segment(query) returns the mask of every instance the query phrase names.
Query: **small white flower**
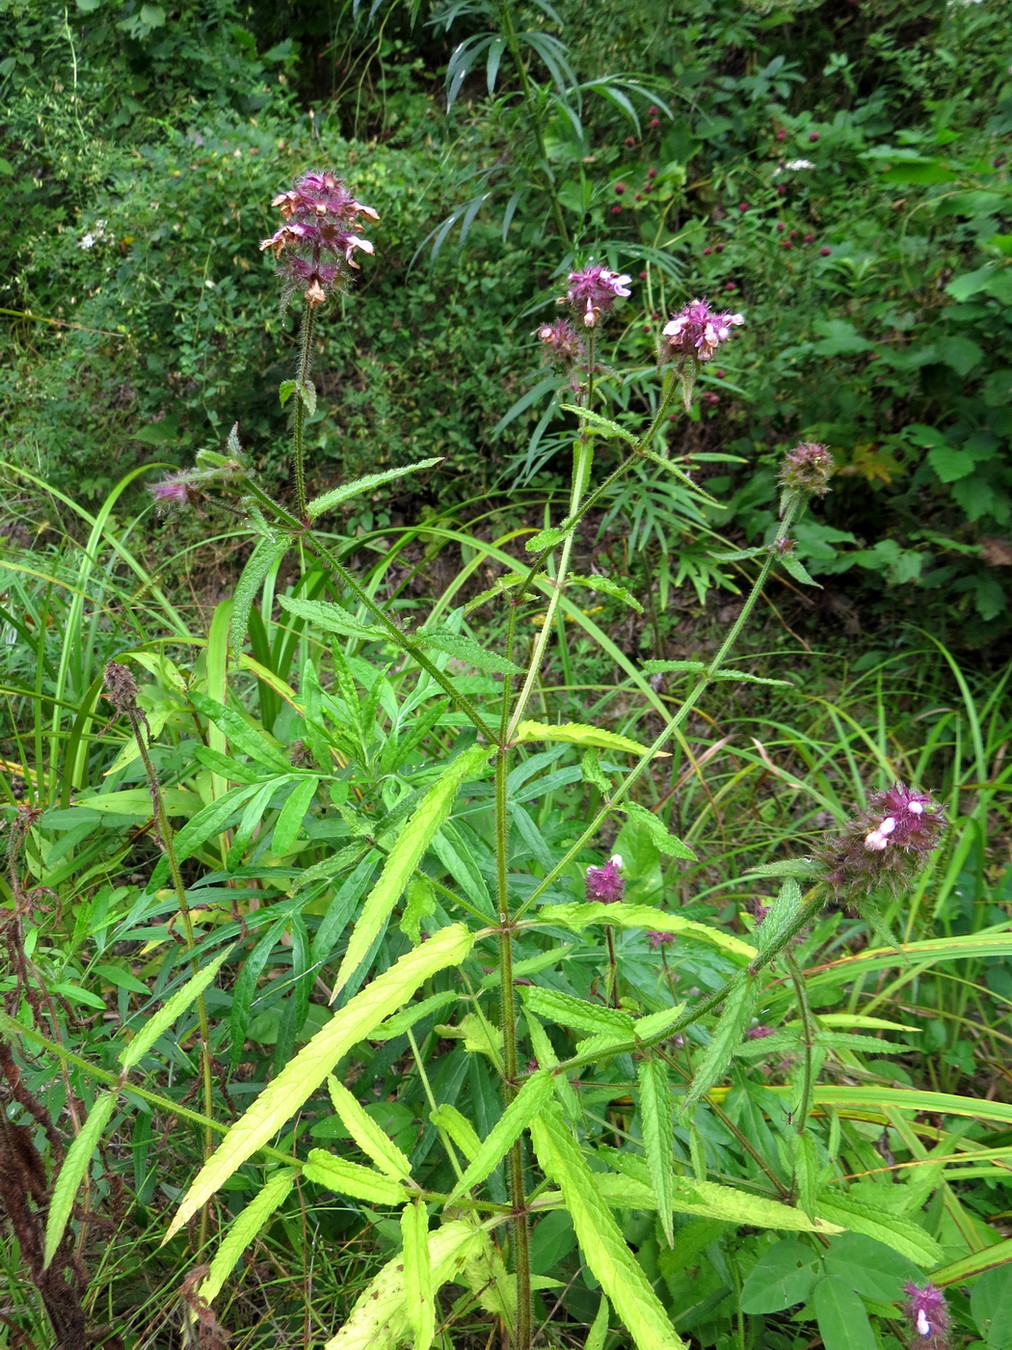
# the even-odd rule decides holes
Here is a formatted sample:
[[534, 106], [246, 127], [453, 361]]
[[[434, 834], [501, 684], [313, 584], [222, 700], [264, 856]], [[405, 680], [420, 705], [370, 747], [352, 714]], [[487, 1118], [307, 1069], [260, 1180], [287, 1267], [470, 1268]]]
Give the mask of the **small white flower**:
[[813, 162], [806, 159], [798, 159], [787, 161], [784, 167], [788, 170], [793, 171], [800, 171], [814, 168], [815, 166]]
[[96, 242], [95, 236], [90, 233], [87, 233], [82, 236], [77, 245], [79, 248], [87, 250], [93, 248]]

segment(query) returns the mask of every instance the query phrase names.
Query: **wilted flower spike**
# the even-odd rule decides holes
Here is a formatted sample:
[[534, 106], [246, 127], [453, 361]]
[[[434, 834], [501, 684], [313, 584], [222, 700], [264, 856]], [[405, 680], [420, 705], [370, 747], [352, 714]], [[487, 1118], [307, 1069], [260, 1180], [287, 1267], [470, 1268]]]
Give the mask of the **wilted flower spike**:
[[896, 784], [891, 788], [871, 795], [867, 809], [848, 822], [841, 836], [817, 855], [826, 866], [825, 879], [846, 902], [853, 902], [882, 886], [895, 894], [910, 881], [927, 856], [938, 846], [947, 821], [941, 807], [927, 794]]
[[943, 1350], [948, 1344], [950, 1321], [943, 1292], [929, 1281], [923, 1289], [911, 1282], [907, 1282], [902, 1288], [908, 1299], [906, 1310], [914, 1335], [913, 1344], [917, 1350]]
[[621, 901], [624, 894], [624, 880], [621, 875], [622, 857], [615, 853], [603, 867], [592, 866], [587, 868], [585, 893], [587, 901], [610, 904]]
[[830, 490], [829, 481], [835, 469], [833, 457], [822, 444], [811, 442], [801, 442], [784, 456], [778, 478], [783, 487], [822, 497]]
[[691, 357], [700, 362], [708, 361], [716, 352], [721, 344], [730, 337], [732, 327], [744, 324], [744, 317], [739, 313], [712, 311], [706, 299], [697, 299], [684, 307], [661, 331], [666, 340], [668, 358]]
[[551, 323], [545, 323], [534, 332], [546, 349], [550, 360], [555, 364], [565, 369], [570, 369], [586, 361], [586, 349], [585, 344], [570, 320], [560, 318]]
[[288, 279], [289, 291], [301, 287], [309, 305], [313, 307], [323, 302], [328, 292], [345, 275], [347, 267], [358, 268], [354, 258], [356, 250], [369, 254], [374, 252], [373, 243], [358, 233], [360, 216], [375, 222], [379, 217], [372, 208], [357, 202], [332, 172], [304, 174], [291, 189], [276, 196], [271, 204], [279, 208], [285, 222], [271, 238], [261, 241], [261, 251], [271, 251], [279, 261], [279, 271]]
[[627, 297], [631, 294], [627, 284], [631, 281], [631, 276], [616, 274], [598, 263], [579, 271], [570, 273], [566, 299], [575, 317], [587, 328], [593, 328], [601, 316], [610, 313], [617, 297]]

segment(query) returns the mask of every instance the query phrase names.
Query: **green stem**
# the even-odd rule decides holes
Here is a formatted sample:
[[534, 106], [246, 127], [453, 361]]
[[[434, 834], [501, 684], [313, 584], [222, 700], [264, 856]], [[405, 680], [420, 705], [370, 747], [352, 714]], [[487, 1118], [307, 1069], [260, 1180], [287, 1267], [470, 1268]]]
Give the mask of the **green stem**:
[[790, 979], [794, 988], [802, 1030], [803, 1059], [802, 1064], [802, 1093], [800, 1102], [795, 1112], [794, 1127], [799, 1136], [805, 1131], [814, 1088], [812, 1053], [816, 1029], [802, 974], [793, 952], [787, 952], [785, 959]]
[[537, 900], [578, 856], [599, 831], [602, 825], [614, 808], [624, 800], [640, 777], [644, 774], [657, 754], [687, 719], [692, 709], [719, 673], [760, 596], [778, 553], [778, 544], [788, 537], [790, 526], [801, 502], [793, 499], [786, 508], [776, 534], [750, 593], [715, 657], [688, 695], [674, 716], [611, 796], [602, 806], [578, 839], [531, 893], [514, 917], [519, 918], [531, 908]]
[[300, 337], [300, 349], [296, 375], [295, 403], [293, 437], [293, 457], [296, 486], [297, 514], [301, 522], [308, 523], [308, 517], [305, 478], [305, 456], [304, 433], [306, 410], [304, 396], [312, 365], [312, 344], [315, 327], [315, 309], [307, 300], [303, 314]]

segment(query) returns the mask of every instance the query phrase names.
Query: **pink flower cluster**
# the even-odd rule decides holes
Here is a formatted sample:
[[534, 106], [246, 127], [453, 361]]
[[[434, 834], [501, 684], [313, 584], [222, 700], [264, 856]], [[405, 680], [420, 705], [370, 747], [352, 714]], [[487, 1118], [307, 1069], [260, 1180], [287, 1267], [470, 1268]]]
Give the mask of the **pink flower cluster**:
[[271, 250], [280, 263], [279, 270], [288, 279], [290, 290], [305, 286], [304, 294], [310, 306], [322, 304], [330, 288], [345, 274], [348, 267], [357, 268], [354, 256], [356, 249], [372, 255], [374, 244], [358, 233], [360, 216], [375, 222], [379, 217], [373, 209], [356, 201], [336, 176], [329, 172], [307, 173], [297, 180], [292, 189], [281, 193], [271, 203], [280, 209], [285, 222], [270, 239], [261, 242], [261, 251]]
[[944, 1293], [929, 1281], [923, 1289], [911, 1282], [907, 1282], [902, 1289], [909, 1299], [906, 1309], [914, 1334], [913, 1346], [920, 1350], [941, 1350], [948, 1345], [950, 1324]]
[[835, 469], [835, 463], [832, 456], [824, 445], [812, 442], [801, 442], [786, 454], [780, 468], [778, 479], [782, 486], [816, 496], [822, 496], [830, 491], [829, 481]]
[[881, 886], [895, 894], [910, 881], [927, 856], [937, 847], [946, 824], [944, 813], [930, 796], [896, 783], [892, 788], [870, 795], [868, 808], [848, 823], [841, 837], [819, 855], [827, 868], [825, 878], [847, 901], [858, 899]]
[[628, 275], [620, 275], [599, 264], [593, 264], [582, 270], [570, 273], [568, 279], [569, 283], [564, 303], [568, 303], [574, 315], [586, 328], [594, 328], [600, 317], [611, 311], [617, 298], [630, 296], [630, 291], [627, 284], [632, 278]]
[[587, 868], [586, 876], [585, 895], [587, 901], [610, 904], [623, 900], [625, 882], [621, 875], [622, 855], [614, 854], [603, 867], [592, 866]]
[[739, 313], [711, 311], [706, 298], [688, 303], [662, 330], [671, 357], [690, 357], [700, 362], [708, 361], [731, 334], [732, 327], [744, 324], [744, 316]]

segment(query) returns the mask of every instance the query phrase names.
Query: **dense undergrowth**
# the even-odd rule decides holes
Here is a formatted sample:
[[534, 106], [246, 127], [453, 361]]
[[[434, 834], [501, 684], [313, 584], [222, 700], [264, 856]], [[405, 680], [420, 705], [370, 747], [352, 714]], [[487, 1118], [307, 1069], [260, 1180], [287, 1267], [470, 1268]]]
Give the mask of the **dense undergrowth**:
[[[17, 226], [3, 238], [7, 514], [0, 565], [3, 1008], [0, 1012], [0, 1326], [18, 1347], [509, 1346], [726, 1350], [1008, 1350], [1012, 1311], [1010, 670], [1002, 662], [1009, 541], [1008, 91], [996, 5], [683, 5], [678, 19], [650, 0], [579, 23], [575, 5], [243, 5], [217, 0], [179, 12], [117, 0], [58, 11], [7, 0], [2, 160]], [[283, 315], [256, 248], [270, 237], [294, 293]]]

